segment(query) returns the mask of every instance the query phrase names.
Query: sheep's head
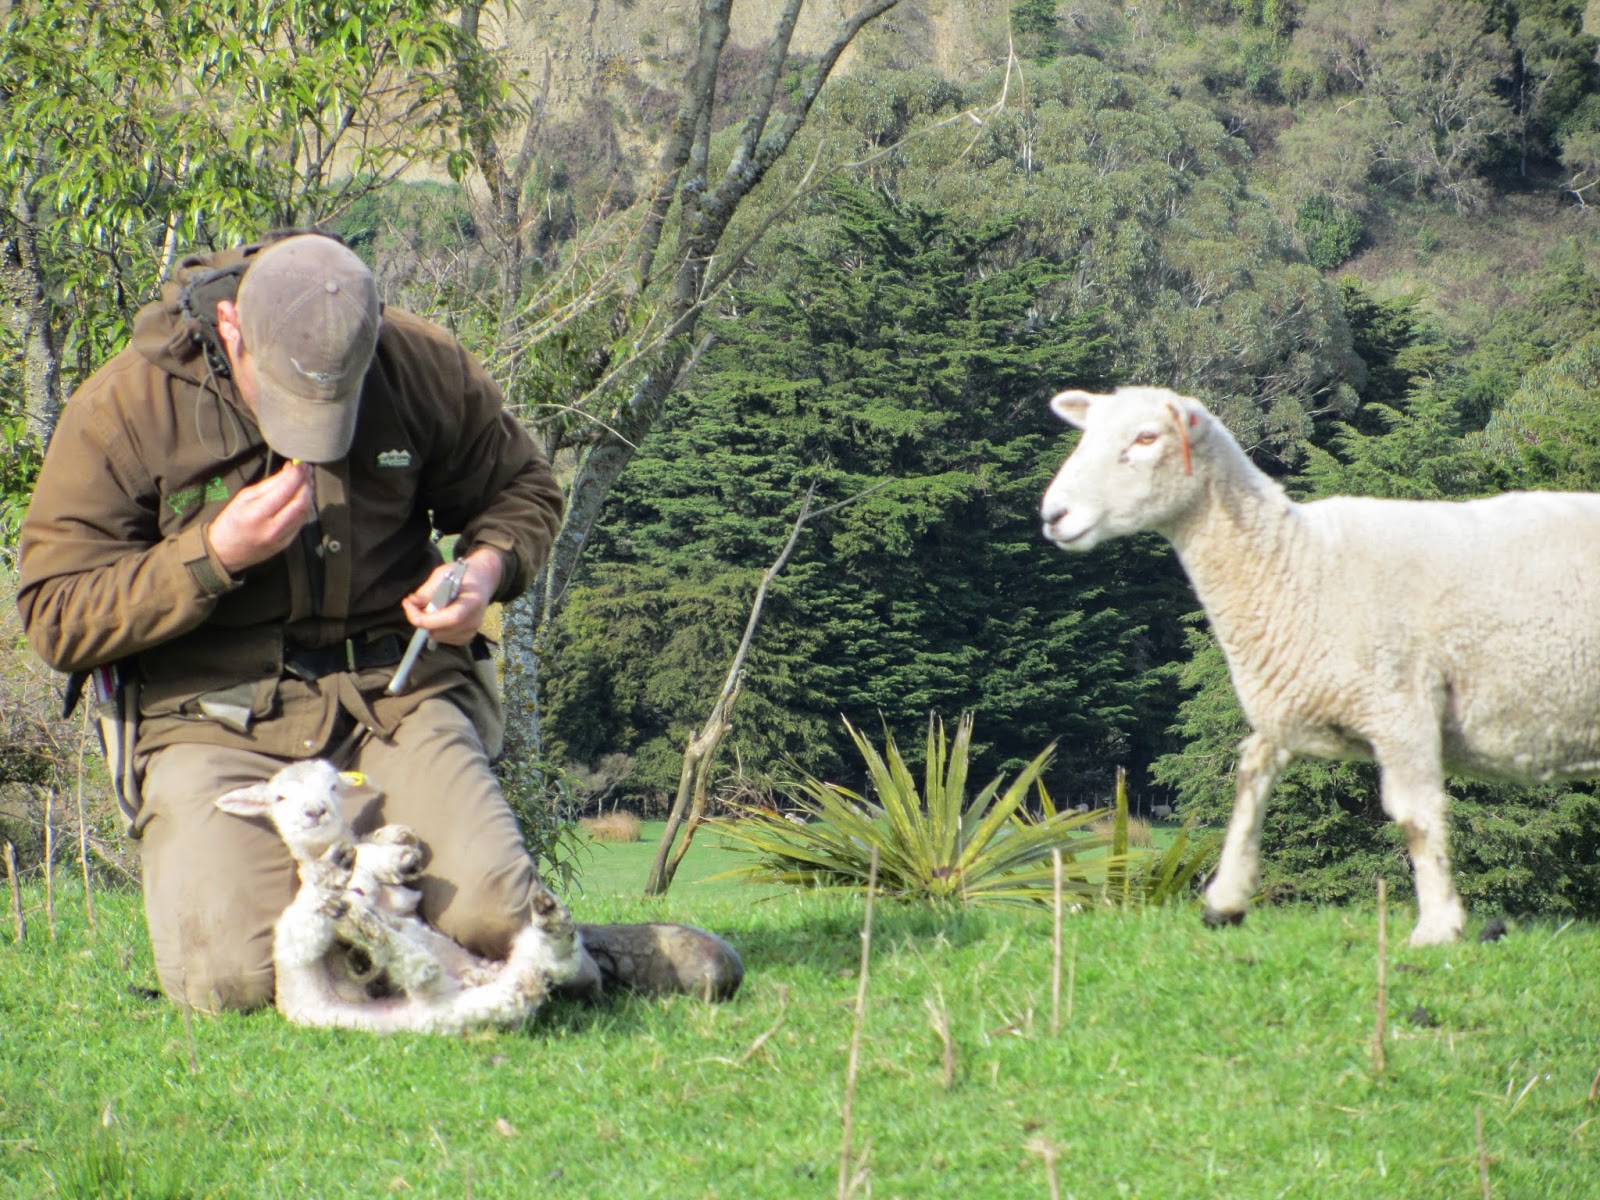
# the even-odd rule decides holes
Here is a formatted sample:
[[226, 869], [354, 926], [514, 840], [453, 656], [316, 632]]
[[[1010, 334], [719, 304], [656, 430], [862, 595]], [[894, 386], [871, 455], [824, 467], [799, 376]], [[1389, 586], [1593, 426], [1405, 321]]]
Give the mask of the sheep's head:
[[1075, 391], [1061, 392], [1049, 402], [1054, 413], [1083, 431], [1082, 437], [1047, 489], [1041, 507], [1044, 535], [1063, 549], [1087, 550], [1106, 540], [1144, 530], [1159, 529], [1192, 502], [1199, 488], [1195, 475], [1195, 450], [1209, 437], [1214, 419], [1199, 402], [1162, 388], [1131, 387], [1106, 395]]
[[331, 845], [348, 835], [343, 799], [364, 782], [359, 773], [341, 773], [325, 760], [317, 759], [291, 763], [265, 781], [230, 790], [214, 802], [221, 810], [244, 817], [259, 816], [268, 818], [297, 859], [319, 858]]

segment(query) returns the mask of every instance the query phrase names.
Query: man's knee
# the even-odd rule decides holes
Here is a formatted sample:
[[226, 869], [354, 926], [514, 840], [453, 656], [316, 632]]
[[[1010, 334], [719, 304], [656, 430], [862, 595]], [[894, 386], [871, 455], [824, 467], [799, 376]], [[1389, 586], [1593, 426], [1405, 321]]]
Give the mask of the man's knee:
[[200, 1013], [214, 1014], [226, 1011], [247, 1012], [269, 1007], [274, 1003], [274, 975], [272, 969], [230, 971], [215, 964], [194, 967], [194, 971], [180, 967], [176, 980], [161, 972], [162, 991], [175, 1003]]
[[273, 1005], [274, 999], [274, 976], [270, 933], [251, 935], [240, 930], [217, 928], [215, 936], [207, 936], [196, 921], [182, 921], [177, 931], [151, 929], [157, 972], [162, 990], [172, 1001], [198, 1012], [249, 1011]]
[[434, 920], [438, 928], [474, 953], [485, 957], [503, 959], [509, 952], [512, 940], [530, 921], [534, 891], [543, 888], [530, 860], [523, 854], [481, 873], [467, 875], [443, 886], [450, 894]]

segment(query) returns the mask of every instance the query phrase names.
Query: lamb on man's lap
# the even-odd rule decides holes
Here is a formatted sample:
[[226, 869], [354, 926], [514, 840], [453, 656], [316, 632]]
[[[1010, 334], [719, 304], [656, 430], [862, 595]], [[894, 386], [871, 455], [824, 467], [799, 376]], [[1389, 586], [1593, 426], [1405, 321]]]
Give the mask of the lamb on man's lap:
[[1265, 801], [1281, 770], [1297, 755], [1377, 762], [1385, 811], [1404, 831], [1414, 867], [1419, 913], [1412, 944], [1448, 943], [1460, 934], [1466, 916], [1449, 872], [1444, 774], [1531, 781], [1600, 776], [1600, 494], [1516, 493], [1461, 503], [1339, 497], [1298, 505], [1254, 465], [1221, 423], [1198, 401], [1160, 388], [1121, 388], [1109, 396], [1067, 390], [1050, 401], [1055, 413], [1084, 433], [1042, 498], [1043, 534], [1065, 550], [1087, 550], [1113, 537], [1151, 529], [1171, 541], [1218, 637], [1251, 732], [1241, 746], [1235, 806], [1215, 876], [1205, 892], [1209, 923], [1239, 921], [1259, 882], [1259, 844]]

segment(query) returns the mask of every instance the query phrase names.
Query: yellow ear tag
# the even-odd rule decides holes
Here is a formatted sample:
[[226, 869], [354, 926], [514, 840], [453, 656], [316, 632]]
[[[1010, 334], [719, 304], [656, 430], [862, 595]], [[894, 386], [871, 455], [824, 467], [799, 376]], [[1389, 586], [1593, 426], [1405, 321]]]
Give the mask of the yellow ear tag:
[[358, 771], [345, 771], [339, 773], [339, 778], [344, 782], [352, 786], [361, 787], [366, 785], [367, 781], [365, 774]]

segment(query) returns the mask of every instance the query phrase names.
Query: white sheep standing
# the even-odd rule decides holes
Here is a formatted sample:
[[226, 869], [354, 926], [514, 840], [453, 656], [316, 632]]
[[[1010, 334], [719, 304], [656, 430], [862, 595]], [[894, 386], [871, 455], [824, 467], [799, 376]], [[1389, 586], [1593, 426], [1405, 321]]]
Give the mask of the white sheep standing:
[[[358, 841], [345, 818], [342, 801], [355, 780], [321, 759], [291, 763], [265, 781], [232, 790], [216, 800], [218, 808], [238, 816], [269, 818], [298, 865], [301, 889], [273, 927], [276, 1004], [285, 1017], [296, 1024], [387, 1032], [454, 1033], [477, 1027], [520, 1025], [538, 1008], [552, 984], [569, 983], [586, 970], [593, 973], [569, 913], [555, 896], [543, 887], [535, 897], [533, 921], [516, 935], [506, 961], [482, 960], [414, 915], [419, 894], [407, 886], [421, 866], [422, 850], [415, 836], [405, 827], [389, 825]], [[339, 941], [362, 949], [403, 995], [373, 998], [345, 971]]]
[[1064, 549], [1083, 551], [1113, 537], [1153, 529], [1171, 541], [1210, 620], [1252, 733], [1241, 744], [1235, 804], [1218, 867], [1205, 895], [1207, 923], [1238, 923], [1259, 881], [1259, 840], [1265, 800], [1283, 767], [1296, 755], [1377, 762], [1384, 810], [1405, 831], [1419, 904], [1412, 945], [1448, 943], [1462, 931], [1465, 913], [1449, 873], [1444, 774], [1532, 782], [1600, 775], [1600, 494], [1516, 493], [1458, 503], [1342, 497], [1297, 504], [1253, 464], [1225, 428], [1199, 401], [1159, 388], [1137, 387], [1102, 395], [1067, 390], [1051, 399], [1053, 412], [1084, 433], [1042, 498], [1043, 534]]

